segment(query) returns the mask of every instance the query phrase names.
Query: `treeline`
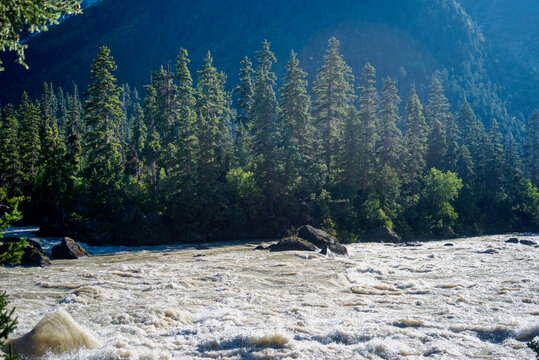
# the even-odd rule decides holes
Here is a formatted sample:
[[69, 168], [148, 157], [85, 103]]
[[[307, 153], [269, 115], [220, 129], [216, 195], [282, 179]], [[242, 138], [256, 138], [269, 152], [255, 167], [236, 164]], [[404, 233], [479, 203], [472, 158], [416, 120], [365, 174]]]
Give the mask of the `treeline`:
[[210, 52], [193, 82], [187, 50], [180, 50], [175, 71], [161, 67], [144, 88], [144, 99], [126, 85], [119, 87], [113, 75], [116, 66], [108, 48], [102, 47], [92, 66], [89, 86], [82, 102], [77, 88], [66, 94], [45, 83], [41, 99], [31, 100], [24, 94], [18, 109], [9, 104], [3, 108], [0, 141], [0, 200], [20, 198], [27, 221], [41, 220], [46, 233], [70, 234], [88, 242], [135, 244], [278, 236], [291, 227], [309, 223], [335, 229], [342, 241], [352, 241], [367, 229], [385, 224], [411, 236], [438, 236], [535, 229], [539, 227], [539, 109], [528, 120], [524, 147], [516, 143], [511, 133], [503, 136], [494, 118], [487, 130], [465, 100], [453, 115], [441, 84], [435, 77], [424, 106], [413, 89], [410, 93], [403, 118], [399, 113], [400, 100], [395, 82], [388, 76], [378, 90], [374, 66], [366, 64], [357, 80], [339, 52], [339, 41], [332, 38], [310, 90], [296, 54], [292, 51], [279, 89], [271, 66], [277, 61], [266, 40], [256, 55], [256, 69], [247, 57], [242, 61], [238, 85], [231, 93], [225, 90], [226, 75], [215, 69]]

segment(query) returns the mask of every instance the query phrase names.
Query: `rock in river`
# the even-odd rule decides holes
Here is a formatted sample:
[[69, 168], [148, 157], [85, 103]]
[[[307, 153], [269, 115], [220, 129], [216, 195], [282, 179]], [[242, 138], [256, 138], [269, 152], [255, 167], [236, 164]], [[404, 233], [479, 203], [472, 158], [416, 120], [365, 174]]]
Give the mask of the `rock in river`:
[[361, 242], [379, 242], [396, 243], [400, 243], [401, 239], [393, 230], [386, 226], [376, 228], [370, 230], [361, 237]]
[[343, 245], [339, 243], [334, 243], [336, 244], [329, 244], [322, 249], [320, 253], [324, 255], [328, 255], [328, 256], [332, 255], [347, 256], [348, 254], [347, 248]]
[[323, 249], [326, 245], [332, 245], [336, 243], [336, 240], [330, 235], [326, 232], [320, 229], [315, 228], [309, 225], [301, 226], [297, 232], [297, 236], [302, 239], [313, 244], [319, 248]]
[[272, 252], [283, 251], [317, 251], [319, 250], [316, 246], [311, 243], [299, 238], [295, 236], [291, 236], [283, 239], [269, 247], [268, 250]]
[[57, 245], [52, 248], [52, 252], [51, 259], [77, 259], [81, 257], [85, 257], [89, 255], [83, 248], [72, 239], [68, 237], [64, 237], [60, 245]]
[[57, 355], [74, 352], [82, 348], [97, 349], [100, 345], [94, 336], [77, 324], [69, 314], [63, 310], [60, 310], [47, 315], [27, 334], [10, 342], [13, 348], [15, 354], [21, 355], [25, 358], [39, 358], [49, 354], [53, 354]]
[[[39, 267], [43, 267], [50, 266], [51, 264], [50, 260], [43, 254], [43, 250], [39, 244], [35, 241], [31, 240], [27, 240], [28, 244], [29, 244], [24, 250], [20, 265], [26, 266]], [[10, 244], [19, 242], [21, 238], [8, 237], [0, 239], [0, 254], [8, 250]]]

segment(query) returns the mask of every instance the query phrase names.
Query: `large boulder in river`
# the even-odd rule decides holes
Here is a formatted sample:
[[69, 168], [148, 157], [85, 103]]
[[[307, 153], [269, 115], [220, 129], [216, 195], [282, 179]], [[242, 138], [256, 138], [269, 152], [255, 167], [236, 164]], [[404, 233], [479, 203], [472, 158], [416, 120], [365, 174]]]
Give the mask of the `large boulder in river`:
[[10, 342], [13, 347], [14, 353], [20, 355], [25, 358], [40, 358], [49, 354], [60, 355], [74, 352], [84, 348], [92, 349], [97, 348], [101, 345], [94, 336], [77, 324], [69, 314], [63, 310], [60, 310], [47, 315], [27, 334]]
[[53, 259], [77, 259], [81, 257], [85, 257], [89, 255], [83, 248], [72, 239], [68, 237], [64, 237], [61, 244], [57, 245], [52, 248], [52, 252], [51, 257]]
[[377, 242], [396, 243], [400, 243], [401, 239], [393, 230], [386, 226], [376, 228], [370, 230], [361, 237], [361, 242]]
[[21, 265], [25, 266], [38, 267], [44, 267], [52, 265], [51, 261], [41, 252], [37, 249], [29, 245], [24, 251], [21, 261]]
[[297, 237], [298, 236], [292, 236], [285, 238], [267, 248], [270, 252], [287, 251], [318, 251], [319, 249], [313, 244]]
[[[43, 267], [50, 266], [51, 264], [50, 260], [44, 255], [43, 250], [40, 245], [40, 244], [33, 240], [27, 240], [28, 246], [24, 250], [20, 265], [26, 266], [37, 267]], [[20, 242], [20, 238], [10, 237], [0, 238], [0, 254], [8, 251], [10, 245]]]
[[313, 244], [322, 250], [326, 246], [335, 244], [336, 240], [333, 237], [323, 230], [315, 228], [309, 225], [304, 226], [300, 227], [297, 233], [297, 237], [298, 237]]

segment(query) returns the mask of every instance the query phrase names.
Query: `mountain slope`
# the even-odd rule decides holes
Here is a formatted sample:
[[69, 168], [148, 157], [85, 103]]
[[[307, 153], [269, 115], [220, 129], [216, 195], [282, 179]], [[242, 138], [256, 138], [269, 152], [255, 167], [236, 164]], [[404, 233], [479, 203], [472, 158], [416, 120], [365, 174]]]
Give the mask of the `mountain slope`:
[[45, 80], [70, 89], [72, 80], [85, 87], [91, 62], [99, 47], [104, 44], [110, 47], [118, 65], [118, 79], [140, 89], [148, 80], [151, 72], [163, 64], [173, 69], [179, 48], [184, 47], [190, 51], [193, 72], [200, 67], [206, 50], [211, 50], [217, 66], [229, 75], [229, 88], [235, 83], [240, 61], [246, 54], [253, 58], [262, 40], [268, 38], [279, 60], [277, 71], [280, 75], [291, 48], [300, 54], [301, 66], [309, 73], [312, 80], [321, 61], [329, 36], [340, 38], [345, 59], [357, 75], [366, 62], [371, 62], [378, 70], [379, 79], [388, 75], [398, 80], [401, 97], [405, 98], [410, 88], [415, 85], [421, 97], [425, 99], [432, 76], [437, 70], [443, 79], [452, 103], [457, 104], [466, 97], [487, 124], [495, 117], [501, 120], [503, 128], [519, 133], [523, 119], [537, 106], [526, 99], [539, 97], [539, 81], [537, 74], [502, 54], [492, 55], [480, 30], [459, 4], [452, 0], [411, 0], [404, 2], [389, 0], [335, 0], [330, 3], [322, 0], [258, 1], [247, 2], [239, 0], [161, 1], [157, 3], [143, 0], [105, 0], [87, 9], [83, 15], [70, 18], [48, 32], [31, 39], [26, 58], [32, 69], [26, 72], [15, 65], [7, 67], [7, 71], [0, 75], [0, 98], [2, 102], [13, 101], [26, 89], [36, 96]]
[[464, 8], [473, 18], [475, 22], [479, 25], [487, 40], [496, 46], [509, 52], [518, 60], [522, 63], [530, 66], [539, 71], [539, 2], [535, 0], [521, 0], [517, 2], [510, 0], [460, 0]]

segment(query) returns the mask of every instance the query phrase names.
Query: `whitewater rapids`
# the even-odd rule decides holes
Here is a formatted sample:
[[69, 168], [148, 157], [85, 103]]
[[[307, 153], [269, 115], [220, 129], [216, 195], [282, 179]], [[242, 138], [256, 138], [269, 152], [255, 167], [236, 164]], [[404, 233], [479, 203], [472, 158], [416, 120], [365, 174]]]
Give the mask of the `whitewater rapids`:
[[[357, 244], [348, 246], [350, 256], [346, 258], [330, 258], [313, 253], [299, 252], [272, 253], [252, 250], [259, 242], [211, 244], [209, 251], [187, 246], [130, 249], [122, 248], [86, 248], [95, 256], [78, 260], [56, 261], [48, 268], [0, 268], [0, 288], [8, 293], [11, 306], [15, 306], [19, 322], [14, 338], [26, 334], [46, 315], [55, 311], [66, 311], [82, 327], [98, 339], [101, 347], [60, 356], [50, 354], [49, 359], [421, 359], [533, 359], [534, 355], [525, 343], [539, 335], [539, 247], [504, 242], [511, 236], [489, 236], [428, 243], [418, 247], [406, 247], [387, 244]], [[539, 235], [518, 236], [539, 243]]]

